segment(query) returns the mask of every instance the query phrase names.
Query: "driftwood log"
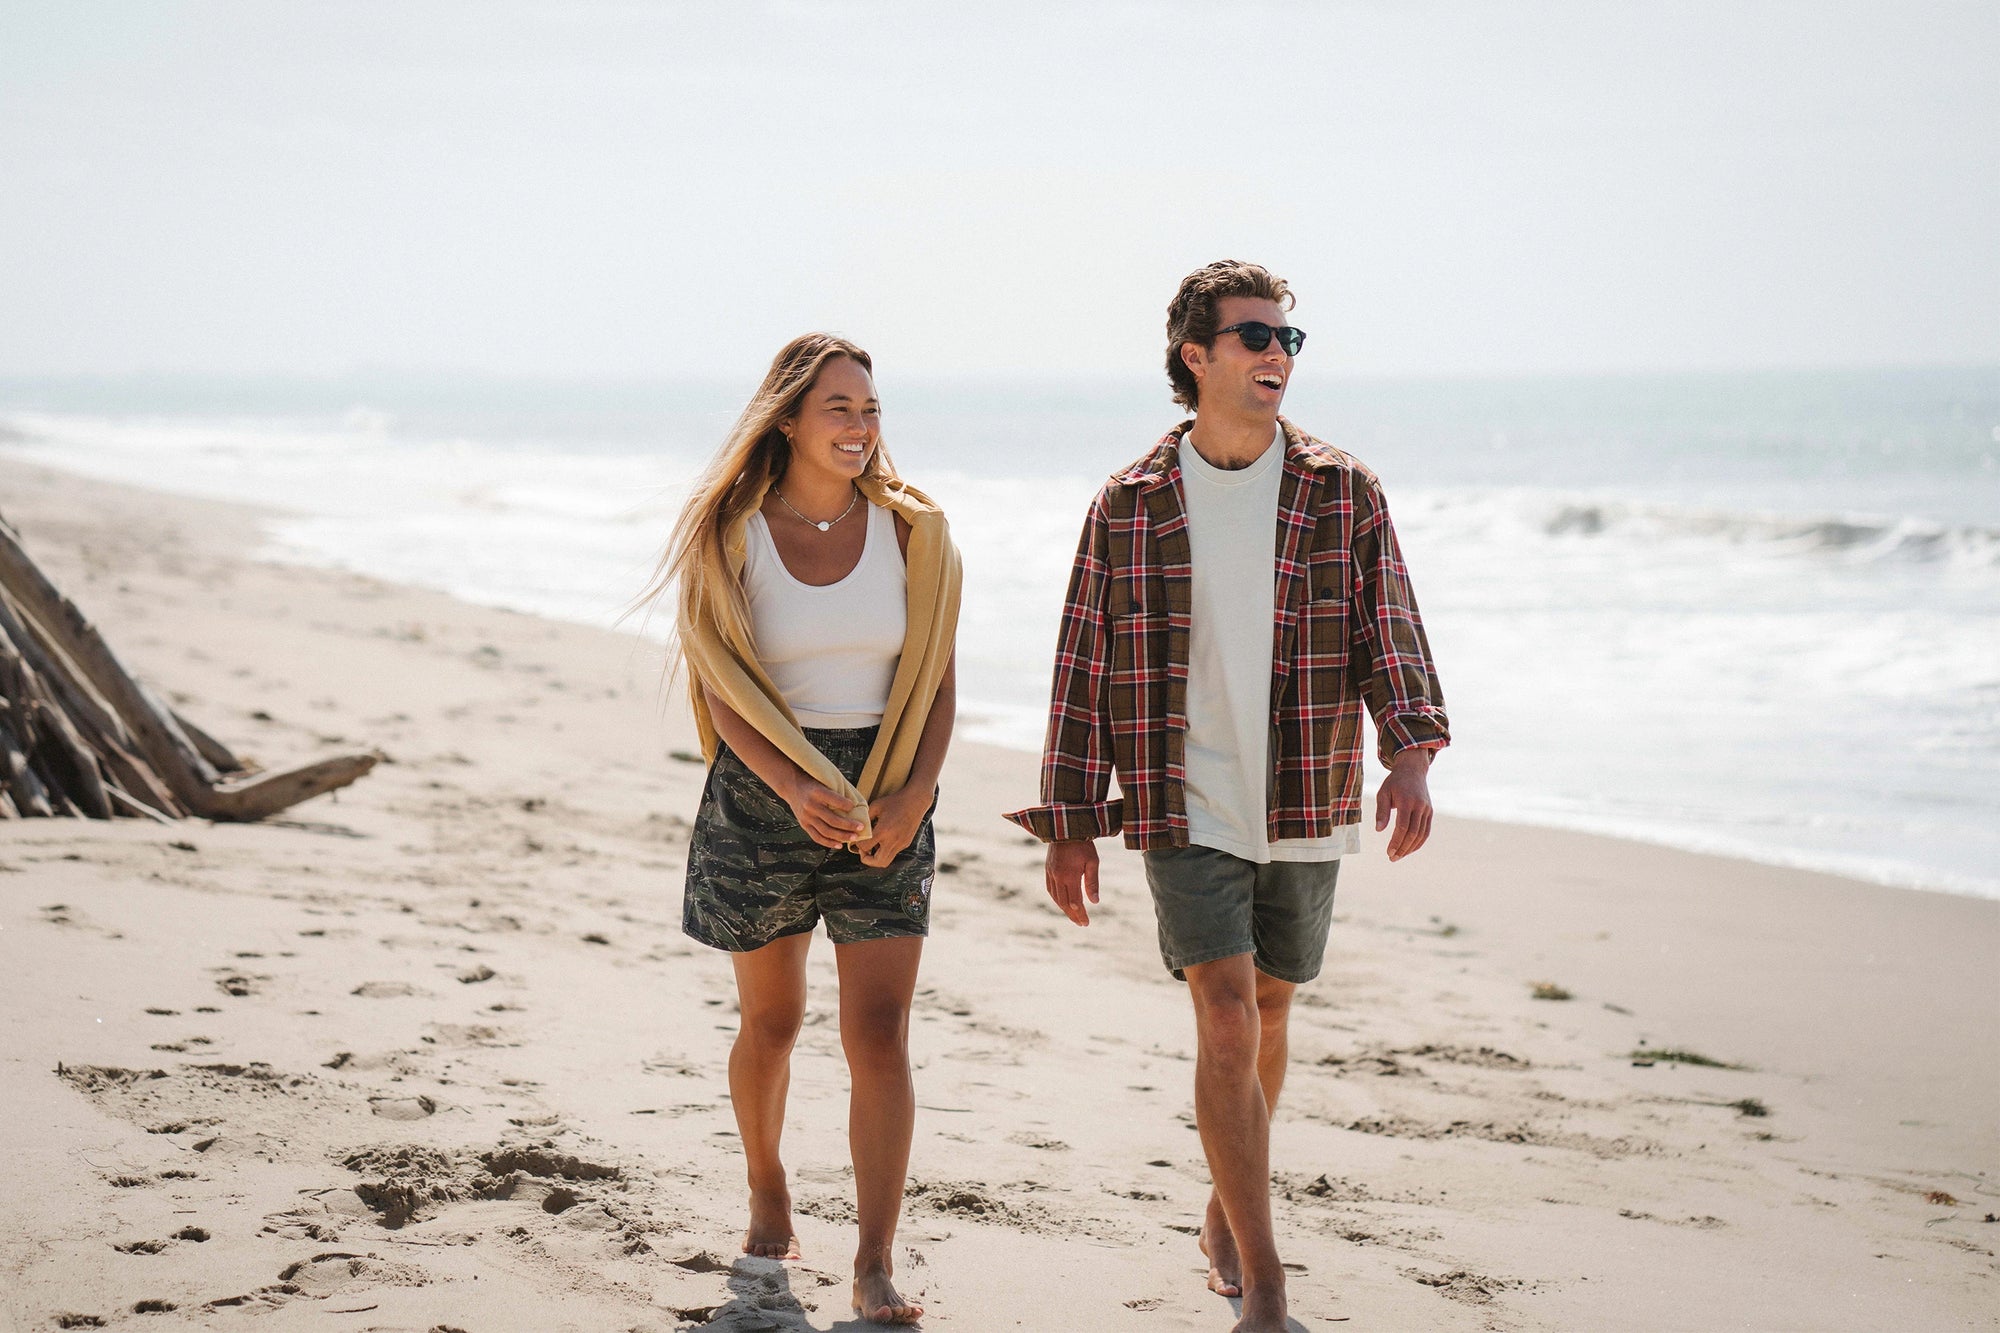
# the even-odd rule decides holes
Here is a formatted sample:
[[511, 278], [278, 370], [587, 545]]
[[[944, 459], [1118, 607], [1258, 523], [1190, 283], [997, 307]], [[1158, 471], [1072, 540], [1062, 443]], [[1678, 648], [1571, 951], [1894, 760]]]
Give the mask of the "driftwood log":
[[344, 755], [276, 774], [262, 774], [200, 728], [181, 717], [126, 671], [96, 629], [35, 565], [12, 528], [0, 517], [0, 818], [50, 816], [183, 818], [253, 821], [353, 782], [375, 767], [379, 754]]

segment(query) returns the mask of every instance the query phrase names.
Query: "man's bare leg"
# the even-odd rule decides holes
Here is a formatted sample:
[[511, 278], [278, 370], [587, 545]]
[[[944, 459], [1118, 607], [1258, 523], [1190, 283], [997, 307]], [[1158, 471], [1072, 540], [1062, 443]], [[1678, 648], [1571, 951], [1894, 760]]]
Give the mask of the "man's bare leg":
[[1257, 974], [1250, 954], [1187, 967], [1186, 974], [1195, 1009], [1198, 1045], [1195, 1094], [1196, 1120], [1230, 1241], [1204, 1233], [1204, 1251], [1214, 1260], [1226, 1246], [1234, 1249], [1240, 1269], [1240, 1283], [1221, 1283], [1219, 1269], [1211, 1269], [1211, 1287], [1238, 1286], [1243, 1302], [1236, 1333], [1282, 1333], [1286, 1324], [1285, 1278], [1274, 1240], [1269, 1196], [1268, 1103], [1259, 1080], [1261, 1033]]
[[921, 1317], [924, 1309], [900, 1295], [893, 1284], [893, 1244], [901, 1208], [914, 1123], [914, 1092], [908, 1060], [909, 1014], [923, 942], [922, 937], [901, 937], [836, 945], [840, 990], [840, 1032], [851, 1080], [849, 1136], [855, 1174], [859, 1230], [852, 1304], [863, 1318], [876, 1323], [909, 1324]]
[[805, 966], [812, 935], [803, 933], [782, 938], [753, 951], [732, 954], [740, 1009], [739, 1030], [729, 1058], [730, 1093], [748, 1169], [751, 1215], [742, 1248], [745, 1254], [773, 1259], [798, 1259], [800, 1252], [791, 1216], [791, 1201], [780, 1149], [789, 1083], [789, 1058], [803, 1020], [806, 999]]
[[[1289, 1055], [1288, 1028], [1289, 1014], [1296, 985], [1258, 972], [1255, 977], [1259, 1027], [1257, 1063], [1258, 1082], [1264, 1094], [1268, 1116], [1274, 1115], [1285, 1077]], [[1218, 1194], [1212, 1189], [1203, 1227], [1201, 1249], [1210, 1262], [1209, 1287], [1226, 1296], [1241, 1295], [1242, 1272], [1239, 1254]]]

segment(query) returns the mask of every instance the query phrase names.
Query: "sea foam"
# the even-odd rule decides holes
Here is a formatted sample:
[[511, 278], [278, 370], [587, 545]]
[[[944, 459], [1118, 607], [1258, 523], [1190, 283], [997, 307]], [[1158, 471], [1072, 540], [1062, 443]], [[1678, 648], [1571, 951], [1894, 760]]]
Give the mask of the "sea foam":
[[[1775, 507], [1771, 486], [1741, 488], [1755, 502], [1732, 506], [1643, 485], [1427, 484], [1392, 476], [1391, 506], [1445, 686], [1455, 739], [1432, 784], [1442, 810], [1609, 833], [1907, 885], [2000, 896], [2000, 533], [1987, 526], [1851, 508]], [[13, 412], [5, 414], [4, 454], [104, 478], [266, 507], [266, 559], [335, 567], [437, 588], [470, 600], [604, 627], [618, 622], [648, 578], [701, 455], [693, 447], [411, 430], [386, 413], [364, 410], [310, 418]], [[959, 643], [963, 733], [1029, 751], [1041, 746], [1055, 628], [1085, 506], [1102, 479], [1045, 446], [1032, 467], [965, 467], [898, 447], [905, 468], [948, 509], [968, 572]], [[659, 639], [668, 620], [626, 619]]]

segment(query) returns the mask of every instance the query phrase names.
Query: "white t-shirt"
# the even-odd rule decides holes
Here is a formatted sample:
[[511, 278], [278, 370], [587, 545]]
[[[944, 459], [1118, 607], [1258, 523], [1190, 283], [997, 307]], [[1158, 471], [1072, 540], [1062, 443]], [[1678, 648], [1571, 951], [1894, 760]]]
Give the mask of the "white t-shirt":
[[1185, 790], [1190, 841], [1260, 864], [1276, 861], [1329, 861], [1359, 850], [1358, 823], [1318, 839], [1267, 840], [1272, 661], [1275, 641], [1277, 512], [1284, 453], [1281, 431], [1269, 448], [1245, 469], [1223, 470], [1204, 460], [1191, 442], [1183, 440], [1179, 452], [1192, 555], [1190, 659], [1186, 693]]
[[818, 586], [801, 583], [784, 564], [762, 512], [751, 515], [743, 576], [758, 660], [802, 727], [853, 728], [879, 724], [902, 652], [907, 622], [906, 571], [890, 510], [868, 504], [862, 553], [850, 573], [833, 584]]

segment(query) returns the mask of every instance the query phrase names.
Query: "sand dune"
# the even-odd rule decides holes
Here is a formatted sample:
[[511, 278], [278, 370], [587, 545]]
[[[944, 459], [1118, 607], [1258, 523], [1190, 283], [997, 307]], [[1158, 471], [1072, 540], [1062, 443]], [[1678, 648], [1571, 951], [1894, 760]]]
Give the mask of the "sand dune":
[[[6, 463], [0, 508], [135, 667], [235, 748], [277, 762], [372, 744], [392, 759], [354, 788], [255, 827], [30, 821], [0, 823], [0, 1098], [8, 1188], [0, 1191], [0, 1326], [409, 1330], [844, 1329], [852, 1216], [830, 949], [817, 947], [787, 1136], [806, 1259], [790, 1265], [738, 1256], [743, 1189], [723, 1071], [736, 1013], [727, 964], [678, 933], [687, 828], [703, 775], [682, 710], [659, 697], [657, 659], [634, 641], [345, 575], [256, 564], [254, 514], [91, 483]], [[1274, 1147], [1278, 1215], [1300, 1326], [1390, 1329], [1953, 1329], [1997, 1326], [2000, 907], [1578, 836], [1446, 819], [1431, 849], [1391, 868], [1375, 846], [1348, 871], [1326, 975], [1303, 992]], [[1039, 850], [996, 816], [1033, 792], [1033, 757], [960, 745], [946, 774], [935, 923], [914, 1018], [920, 1118], [898, 1271], [937, 1329], [1223, 1330], [1230, 1304], [1203, 1291], [1193, 1237], [1208, 1186], [1191, 1116], [1192, 1026], [1181, 988], [1160, 968], [1137, 858], [1107, 849], [1105, 900], [1088, 932], [1065, 924], [1041, 894]]]

